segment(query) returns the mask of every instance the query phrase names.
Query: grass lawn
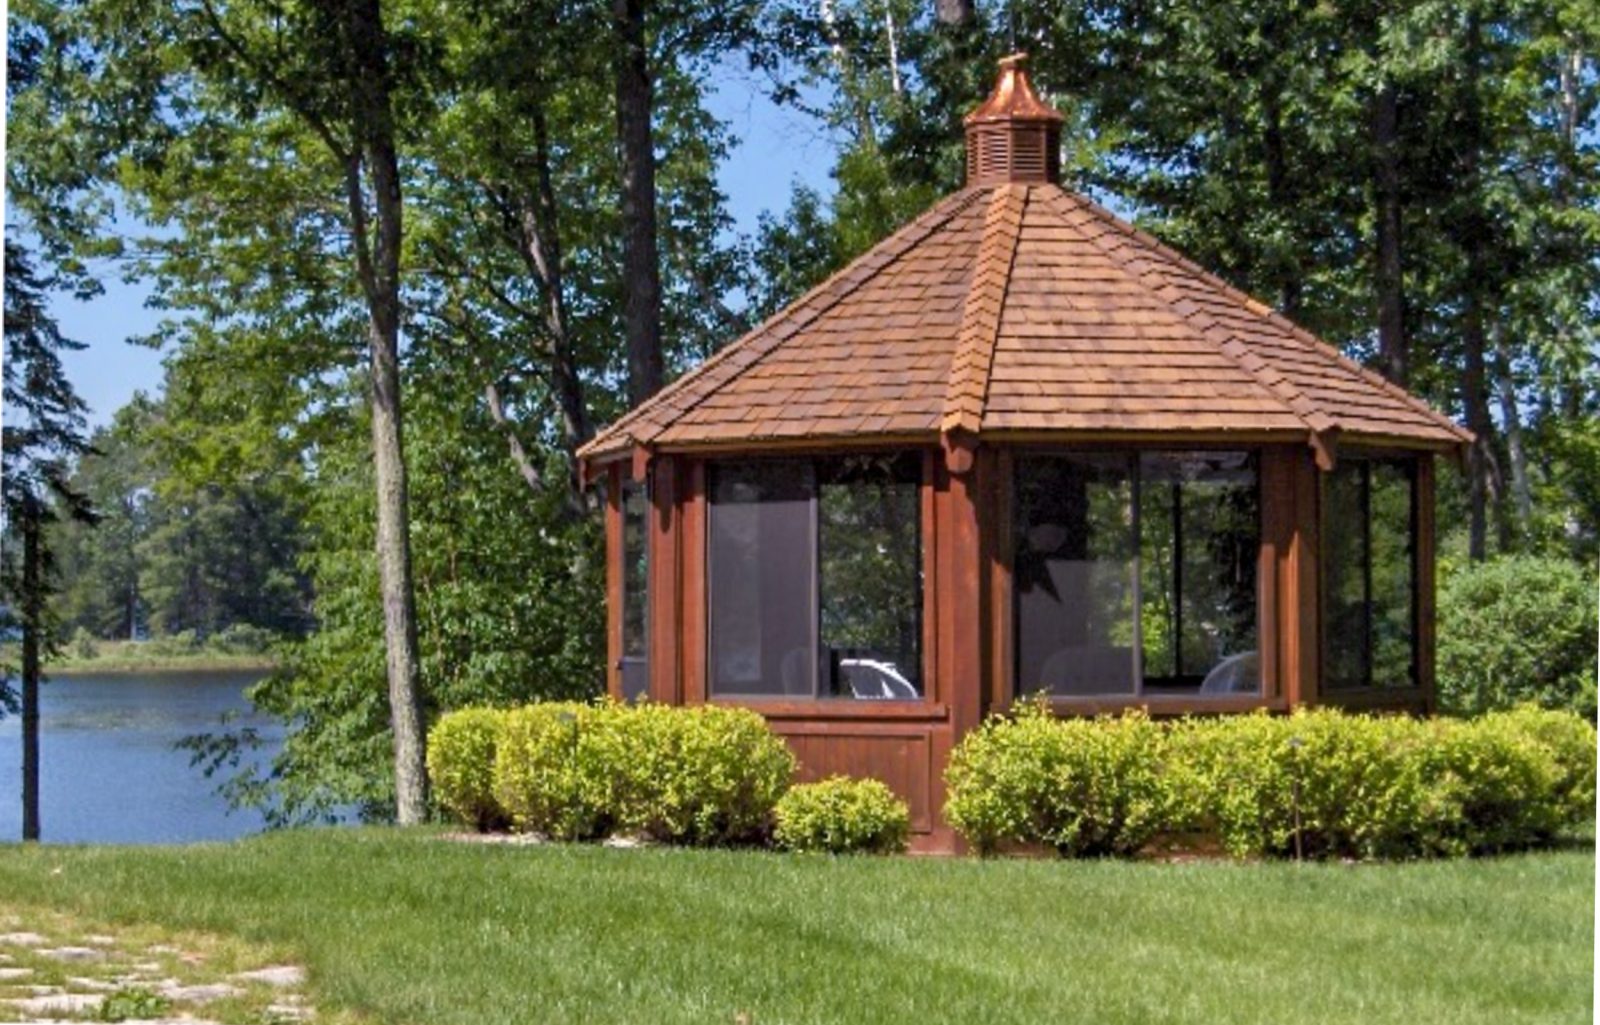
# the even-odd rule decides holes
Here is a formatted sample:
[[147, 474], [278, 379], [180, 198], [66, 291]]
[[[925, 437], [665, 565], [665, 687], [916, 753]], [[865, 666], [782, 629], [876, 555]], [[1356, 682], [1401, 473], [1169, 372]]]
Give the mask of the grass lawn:
[[1362, 866], [1270, 864], [981, 861], [958, 859], [836, 859], [741, 852], [465, 845], [444, 842], [427, 832], [329, 830], [271, 835], [235, 844], [181, 848], [0, 848], [0, 897], [15, 907], [45, 906], [111, 921], [208, 932], [288, 949], [308, 967], [319, 1006], [364, 1012], [376, 1021], [428, 1025], [535, 1022], [730, 1023], [743, 1011], [755, 1025], [782, 1023], [1090, 1022], [1447, 1024], [1592, 1021], [1595, 857], [1591, 848], [1478, 861]]

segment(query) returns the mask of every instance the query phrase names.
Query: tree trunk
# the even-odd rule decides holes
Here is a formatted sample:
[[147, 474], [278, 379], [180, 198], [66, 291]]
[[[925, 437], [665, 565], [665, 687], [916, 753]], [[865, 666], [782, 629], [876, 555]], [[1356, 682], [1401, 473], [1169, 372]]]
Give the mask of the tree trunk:
[[1462, 376], [1462, 392], [1468, 428], [1477, 436], [1468, 453], [1469, 559], [1482, 562], [1487, 553], [1488, 508], [1492, 459], [1491, 449], [1493, 426], [1490, 416], [1486, 389], [1484, 317], [1479, 296], [1471, 293], [1468, 298], [1462, 334], [1464, 349]]
[[41, 530], [41, 511], [36, 497], [29, 493], [24, 499], [20, 526], [23, 534], [21, 676], [22, 786], [22, 841], [40, 840], [40, 801], [39, 700], [41, 635], [43, 628], [43, 588]]
[[[1297, 200], [1293, 193], [1285, 134], [1282, 91], [1286, 88], [1283, 75], [1273, 72], [1262, 76], [1262, 107], [1265, 120], [1264, 141], [1268, 204], [1274, 212], [1294, 210]], [[1292, 258], [1292, 265], [1283, 268], [1278, 284], [1279, 310], [1292, 319], [1298, 316], [1302, 302], [1303, 285], [1297, 252]], [[1278, 254], [1273, 253], [1273, 263], [1278, 263]]]
[[1465, 207], [1456, 217], [1455, 242], [1462, 252], [1465, 277], [1461, 284], [1463, 317], [1461, 334], [1464, 350], [1461, 381], [1467, 426], [1477, 436], [1468, 454], [1469, 558], [1481, 562], [1487, 555], [1488, 509], [1493, 462], [1492, 437], [1494, 428], [1489, 412], [1486, 372], [1486, 322], [1492, 293], [1491, 271], [1484, 249], [1491, 243], [1485, 211], [1481, 170], [1484, 136], [1479, 64], [1482, 57], [1481, 25], [1476, 11], [1468, 16], [1463, 64], [1461, 124], [1457, 134], [1463, 158], [1458, 201]]
[[1525, 440], [1511, 357], [1502, 333], [1496, 330], [1494, 372], [1497, 397], [1506, 438], [1510, 477], [1510, 489], [1519, 533], [1525, 534], [1531, 522], [1533, 509]]
[[[518, 190], [520, 245], [525, 263], [541, 282], [546, 327], [550, 335], [549, 356], [550, 384], [560, 413], [563, 444], [570, 457], [592, 433], [581, 380], [568, 325], [565, 303], [563, 254], [551, 170], [546, 121], [542, 109], [531, 115], [535, 136], [536, 194], [531, 196], [524, 190]], [[659, 375], [659, 339], [656, 350]], [[654, 245], [653, 224], [650, 233]]]
[[645, 26], [644, 0], [613, 0], [615, 42], [615, 90], [623, 230], [623, 276], [624, 322], [628, 359], [628, 399], [635, 406], [659, 390], [665, 382], [660, 323], [661, 290], [657, 239], [655, 167], [652, 125], [653, 100]]
[[1376, 255], [1374, 288], [1376, 293], [1379, 349], [1379, 370], [1389, 379], [1404, 386], [1407, 380], [1409, 356], [1404, 317], [1404, 291], [1402, 245], [1402, 212], [1398, 147], [1398, 94], [1393, 81], [1386, 81], [1373, 98], [1371, 127], [1373, 160], [1373, 178], [1376, 213]]
[[384, 621], [389, 700], [395, 760], [396, 815], [400, 824], [416, 824], [426, 818], [425, 748], [414, 593], [409, 543], [408, 487], [404, 460], [398, 346], [400, 311], [400, 256], [402, 237], [402, 203], [392, 110], [387, 48], [378, 0], [347, 0], [353, 66], [352, 101], [359, 134], [360, 158], [369, 173], [376, 220], [375, 239], [369, 231], [359, 165], [346, 170], [356, 178], [350, 199], [358, 266], [369, 307], [370, 405], [377, 497], [377, 550]]

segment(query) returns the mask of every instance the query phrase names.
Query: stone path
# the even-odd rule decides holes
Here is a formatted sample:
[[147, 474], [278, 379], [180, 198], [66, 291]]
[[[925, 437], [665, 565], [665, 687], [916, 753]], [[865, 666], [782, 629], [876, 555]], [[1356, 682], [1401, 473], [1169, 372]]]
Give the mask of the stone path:
[[300, 965], [272, 961], [235, 941], [193, 936], [158, 937], [147, 927], [115, 932], [98, 927], [92, 933], [68, 916], [53, 912], [24, 911], [0, 904], [0, 1022], [38, 1025], [95, 1020], [125, 1021], [130, 1025], [283, 1025], [320, 1020], [305, 993], [307, 974]]

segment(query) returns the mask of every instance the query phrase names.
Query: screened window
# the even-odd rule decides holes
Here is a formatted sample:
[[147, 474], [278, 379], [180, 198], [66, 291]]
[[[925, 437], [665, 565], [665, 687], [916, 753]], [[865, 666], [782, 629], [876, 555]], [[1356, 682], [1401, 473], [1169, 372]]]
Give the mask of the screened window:
[[719, 695], [863, 699], [915, 699], [921, 695], [920, 658], [922, 587], [919, 517], [920, 458], [913, 454], [715, 464], [711, 469], [709, 530], [710, 674], [712, 692]]
[[623, 607], [621, 676], [624, 700], [637, 700], [648, 691], [648, 638], [647, 599], [648, 561], [647, 548], [648, 502], [644, 486], [630, 482], [624, 485], [622, 497], [623, 527]]
[[1329, 687], [1410, 687], [1416, 685], [1416, 521], [1415, 464], [1410, 460], [1344, 459], [1326, 479], [1324, 493], [1325, 672]]
[[1024, 458], [1017, 462], [1013, 559], [1016, 668], [1019, 689], [1067, 696], [1257, 693], [1260, 685], [1256, 640], [1256, 564], [1259, 548], [1259, 506], [1255, 460], [1245, 452], [1156, 452], [1137, 454], [1071, 454]]

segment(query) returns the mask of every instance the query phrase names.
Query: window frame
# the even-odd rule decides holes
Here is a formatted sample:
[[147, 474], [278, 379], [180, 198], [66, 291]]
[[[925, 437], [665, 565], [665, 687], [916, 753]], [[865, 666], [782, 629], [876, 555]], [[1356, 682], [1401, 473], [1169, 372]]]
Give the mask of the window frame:
[[[934, 673], [927, 629], [931, 610], [928, 547], [931, 529], [924, 495], [932, 485], [928, 455], [921, 447], [874, 447], [857, 449], [761, 453], [708, 457], [703, 460], [704, 474], [704, 696], [707, 701], [724, 704], [749, 705], [765, 710], [789, 707], [824, 707], [832, 714], [893, 715], [897, 710], [934, 705]], [[915, 568], [919, 583], [916, 592], [915, 656], [917, 699], [870, 699], [826, 693], [825, 667], [823, 663], [821, 512], [822, 464], [851, 457], [915, 461], [916, 510], [913, 519]], [[718, 689], [716, 665], [716, 575], [712, 570], [713, 560], [716, 476], [726, 466], [782, 463], [810, 465], [811, 488], [807, 499], [808, 555], [811, 565], [808, 630], [812, 657], [810, 694], [729, 692]]]
[[[1021, 702], [1041, 695], [1054, 707], [1092, 711], [1130, 707], [1217, 709], [1276, 707], [1284, 705], [1275, 680], [1268, 677], [1268, 667], [1277, 661], [1268, 657], [1266, 646], [1277, 643], [1277, 631], [1267, 618], [1277, 613], [1263, 599], [1275, 604], [1276, 586], [1262, 575], [1262, 554], [1268, 542], [1269, 519], [1264, 479], [1267, 451], [1261, 444], [1228, 444], [1217, 441], [1187, 443], [1175, 438], [1170, 442], [1137, 442], [1085, 445], [1019, 445], [1008, 449], [998, 511], [1001, 521], [1002, 550], [996, 554], [1004, 568], [1005, 593], [994, 596], [1004, 611], [995, 636], [1006, 654], [999, 665], [1006, 677], [997, 683], [996, 695], [1004, 701]], [[1141, 544], [1143, 481], [1140, 459], [1148, 453], [1202, 453], [1241, 452], [1247, 454], [1255, 472], [1256, 551], [1255, 626], [1259, 673], [1256, 690], [1241, 693], [1203, 694], [1169, 690], [1147, 691], [1144, 667], [1143, 581]], [[1016, 560], [1018, 465], [1029, 460], [1080, 457], [1088, 455], [1114, 455], [1123, 457], [1129, 467], [1130, 529], [1133, 552], [1130, 594], [1134, 613], [1132, 626], [1134, 673], [1132, 690], [1096, 694], [1056, 694], [1040, 689], [1026, 690], [1022, 672]]]
[[[1363, 556], [1361, 570], [1364, 599], [1363, 630], [1365, 641], [1362, 678], [1358, 681], [1335, 680], [1329, 675], [1332, 626], [1330, 587], [1329, 503], [1327, 497], [1332, 475], [1341, 467], [1320, 475], [1318, 493], [1318, 526], [1317, 591], [1318, 613], [1318, 675], [1323, 691], [1342, 698], [1367, 695], [1413, 696], [1424, 692], [1423, 668], [1422, 465], [1422, 458], [1415, 453], [1384, 449], [1355, 452], [1347, 451], [1340, 454], [1340, 466], [1359, 464], [1363, 467], [1360, 500], [1362, 520], [1360, 527]], [[1407, 549], [1409, 556], [1409, 591], [1407, 605], [1410, 621], [1409, 684], [1379, 684], [1374, 681], [1376, 638], [1373, 592], [1372, 469], [1377, 463], [1403, 467], [1409, 487]]]

